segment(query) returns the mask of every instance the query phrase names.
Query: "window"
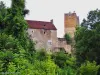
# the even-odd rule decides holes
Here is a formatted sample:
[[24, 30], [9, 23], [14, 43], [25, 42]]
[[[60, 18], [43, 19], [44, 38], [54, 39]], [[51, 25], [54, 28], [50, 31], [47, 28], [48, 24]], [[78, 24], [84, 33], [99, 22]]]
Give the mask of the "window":
[[52, 40], [48, 40], [48, 44], [51, 45], [52, 45]]
[[44, 33], [45, 35], [45, 30]]
[[34, 33], [34, 30], [32, 30], [32, 33]]

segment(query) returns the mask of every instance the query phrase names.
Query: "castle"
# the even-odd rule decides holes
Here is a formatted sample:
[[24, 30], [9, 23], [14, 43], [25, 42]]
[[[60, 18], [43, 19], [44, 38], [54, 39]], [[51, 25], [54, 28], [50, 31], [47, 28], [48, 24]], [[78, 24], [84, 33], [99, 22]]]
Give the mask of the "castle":
[[[28, 33], [30, 38], [36, 43], [35, 48], [38, 50], [43, 49], [54, 52], [57, 51], [61, 50], [59, 49], [61, 48], [65, 49], [66, 52], [71, 53], [71, 45], [67, 44], [66, 40], [64, 39], [66, 38], [58, 38], [57, 35], [57, 29], [53, 23], [53, 20], [49, 21], [51, 22], [41, 21], [37, 21], [27, 20], [28, 26]], [[79, 18], [76, 14], [75, 12], [71, 13], [64, 14], [64, 30], [65, 34], [67, 33], [71, 35], [71, 37], [74, 37], [74, 34], [76, 26], [79, 24]]]

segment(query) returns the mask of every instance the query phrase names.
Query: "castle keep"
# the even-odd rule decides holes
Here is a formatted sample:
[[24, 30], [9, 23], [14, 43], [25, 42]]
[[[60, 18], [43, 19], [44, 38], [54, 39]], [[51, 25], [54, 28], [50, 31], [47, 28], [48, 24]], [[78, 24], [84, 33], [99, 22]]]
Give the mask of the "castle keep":
[[74, 33], [77, 25], [79, 25], [79, 18], [74, 11], [73, 13], [72, 13], [68, 12], [70, 13], [64, 14], [64, 32], [69, 34], [73, 37], [74, 37]]

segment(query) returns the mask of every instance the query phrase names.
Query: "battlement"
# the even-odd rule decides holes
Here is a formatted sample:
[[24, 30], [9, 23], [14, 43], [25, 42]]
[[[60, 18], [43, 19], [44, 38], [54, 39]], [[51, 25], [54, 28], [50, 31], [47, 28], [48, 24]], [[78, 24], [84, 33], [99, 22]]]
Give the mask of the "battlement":
[[65, 16], [77, 16], [75, 12], [75, 10], [73, 13], [69, 12], [70, 13], [65, 13]]
[[74, 11], [73, 13], [69, 12], [69, 13], [65, 14], [64, 17], [64, 26], [65, 28], [72, 27], [77, 27], [75, 26], [79, 24], [79, 18]]

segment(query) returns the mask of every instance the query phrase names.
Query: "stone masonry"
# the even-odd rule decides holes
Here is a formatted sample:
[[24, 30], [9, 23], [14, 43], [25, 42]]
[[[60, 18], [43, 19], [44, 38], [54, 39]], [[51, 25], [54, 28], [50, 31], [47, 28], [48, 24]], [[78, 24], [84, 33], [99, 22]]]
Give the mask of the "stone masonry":
[[[35, 47], [37, 50], [43, 49], [54, 52], [60, 51], [58, 50], [61, 48], [65, 49], [66, 52], [71, 53], [71, 45], [67, 44], [66, 40], [64, 39], [66, 38], [58, 38], [57, 35], [57, 30], [53, 23], [53, 20], [49, 21], [51, 22], [41, 21], [37, 21], [27, 20], [28, 26], [29, 26], [28, 28], [28, 32], [29, 36], [35, 43], [36, 44]], [[71, 13], [68, 13], [64, 15], [64, 32], [70, 34], [72, 38], [74, 38], [74, 34], [76, 27], [79, 23], [79, 18], [76, 14], [75, 12]]]

